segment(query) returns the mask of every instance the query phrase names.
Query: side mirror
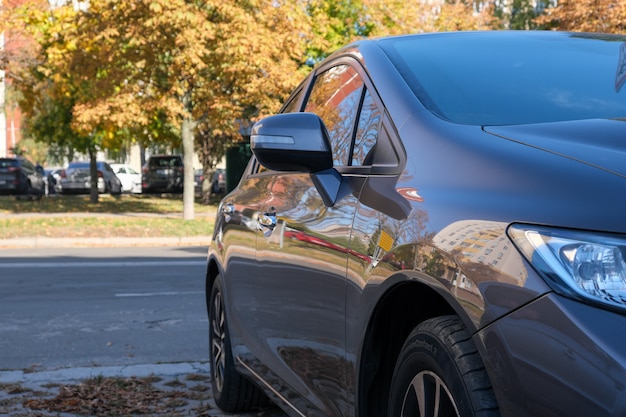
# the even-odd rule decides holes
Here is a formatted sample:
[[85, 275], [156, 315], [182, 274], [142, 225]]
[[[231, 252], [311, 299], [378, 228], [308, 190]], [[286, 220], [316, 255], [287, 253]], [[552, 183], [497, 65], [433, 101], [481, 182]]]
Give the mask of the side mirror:
[[253, 126], [251, 134], [251, 150], [262, 165], [270, 169], [278, 171], [292, 171], [314, 173], [330, 169], [333, 165], [332, 154], [328, 133], [321, 119], [313, 113], [291, 113], [279, 114], [262, 119]]
[[327, 130], [322, 120], [313, 113], [300, 112], [281, 114], [268, 117], [258, 122], [253, 126], [251, 134], [251, 148], [257, 159], [262, 165], [272, 170], [286, 172], [300, 172], [309, 173], [326, 206], [332, 207], [338, 199], [343, 177], [333, 167], [332, 150]]

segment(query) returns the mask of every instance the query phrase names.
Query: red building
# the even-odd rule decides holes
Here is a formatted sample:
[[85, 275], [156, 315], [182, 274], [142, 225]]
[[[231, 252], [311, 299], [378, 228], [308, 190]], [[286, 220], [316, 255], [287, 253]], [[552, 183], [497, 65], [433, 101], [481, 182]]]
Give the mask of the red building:
[[[0, 68], [0, 157], [13, 155], [12, 149], [17, 146], [22, 137], [21, 132], [22, 115], [18, 106], [14, 103], [7, 101], [7, 90], [11, 84], [10, 74], [5, 73], [4, 68]], [[0, 33], [0, 54], [5, 54], [9, 56], [16, 54], [25, 47], [27, 43], [25, 39], [9, 32]], [[0, 8], [5, 7], [13, 7], [24, 2], [26, 0], [0, 0]]]

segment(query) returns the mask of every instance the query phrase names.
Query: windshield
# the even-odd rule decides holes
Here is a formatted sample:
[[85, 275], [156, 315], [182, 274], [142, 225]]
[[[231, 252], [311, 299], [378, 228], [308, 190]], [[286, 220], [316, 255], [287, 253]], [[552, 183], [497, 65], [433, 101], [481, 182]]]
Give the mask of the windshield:
[[17, 160], [13, 159], [0, 159], [0, 168], [17, 167], [19, 166], [19, 164]]
[[453, 33], [435, 36], [427, 35], [393, 38], [379, 43], [404, 78], [413, 92], [428, 109], [442, 118], [456, 123], [478, 125], [494, 125], [523, 124], [598, 118], [626, 118], [626, 89], [623, 85], [626, 74], [626, 37], [584, 34], [566, 34], [551, 32], [473, 32], [463, 36]]

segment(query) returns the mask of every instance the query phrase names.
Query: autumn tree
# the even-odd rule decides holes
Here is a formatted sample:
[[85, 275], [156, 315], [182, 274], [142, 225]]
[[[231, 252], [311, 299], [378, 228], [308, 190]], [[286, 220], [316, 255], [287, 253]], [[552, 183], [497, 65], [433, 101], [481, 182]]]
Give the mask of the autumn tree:
[[100, 132], [93, 130], [85, 134], [73, 128], [72, 106], [84, 92], [83, 87], [73, 71], [68, 71], [68, 52], [75, 48], [70, 40], [74, 29], [75, 11], [71, 9], [51, 9], [47, 2], [34, 0], [29, 2], [16, 2], [3, 8], [3, 28], [10, 31], [13, 38], [19, 39], [20, 49], [5, 51], [4, 56], [8, 77], [11, 82], [12, 98], [26, 115], [24, 132], [26, 137], [51, 145], [55, 149], [65, 148], [89, 154], [92, 160], [92, 175], [91, 202], [98, 202], [98, 197], [95, 159], [100, 140]]
[[[369, 18], [367, 0], [309, 0], [306, 4], [306, 10], [311, 22], [310, 32], [318, 35], [311, 38], [307, 50], [308, 64], [312, 65], [320, 61], [334, 51], [356, 39], [368, 37], [376, 27], [376, 22]], [[408, 3], [407, 8], [412, 7]]]
[[446, 2], [438, 9], [435, 8], [428, 17], [424, 30], [428, 32], [456, 31], [467, 30], [485, 30], [494, 29], [500, 26], [500, 21], [494, 14], [494, 4], [490, 2], [481, 3], [479, 8], [476, 3], [458, 0]]
[[312, 31], [320, 35], [314, 39], [318, 42], [310, 46], [309, 55], [315, 62], [342, 46], [361, 38], [441, 31], [490, 29], [498, 27], [499, 21], [494, 14], [493, 1], [476, 2], [456, 0], [440, 2], [389, 0], [311, 0], [308, 4], [308, 12], [312, 18]]
[[[31, 94], [24, 104], [28, 111], [70, 116], [70, 130], [82, 138], [86, 138], [89, 152], [96, 148], [116, 148], [124, 133], [154, 132], [148, 140], [174, 133], [182, 142], [185, 166], [185, 183], [183, 195], [183, 217], [193, 219], [193, 169], [194, 138], [201, 127], [204, 140], [236, 137], [242, 122], [276, 111], [286, 96], [301, 78], [299, 70], [303, 65], [308, 18], [296, 0], [262, 0], [249, 2], [177, 0], [143, 0], [131, 2], [112, 0], [91, 0], [88, 8], [78, 10], [69, 5], [52, 9], [23, 8], [19, 14], [25, 27], [29, 27], [40, 45], [41, 62], [31, 67], [30, 84], [22, 83]], [[53, 98], [44, 103], [43, 97]]]
[[530, 30], [539, 29], [540, 25], [535, 21], [536, 17], [542, 14], [546, 8], [556, 6], [557, 0], [497, 0], [494, 4], [494, 15], [500, 19], [505, 29], [520, 30]]
[[544, 25], [551, 28], [565, 31], [588, 32], [623, 33], [626, 29], [626, 0], [559, 0], [556, 6], [546, 9], [545, 14], [538, 17], [535, 21], [537, 24]]
[[100, 0], [90, 2], [90, 7], [79, 19], [76, 42], [89, 60], [97, 65], [89, 73], [91, 95], [75, 105], [76, 122], [84, 132], [103, 125], [108, 132], [128, 126], [147, 126], [157, 113], [164, 114], [167, 120], [179, 127], [182, 140], [185, 169], [185, 182], [183, 194], [183, 215], [185, 219], [193, 219], [193, 167], [194, 137], [200, 124], [209, 138], [238, 132], [241, 120], [275, 111], [286, 90], [292, 88], [299, 79], [298, 69], [303, 58], [303, 27], [306, 17], [293, 3], [268, 0], [249, 2], [167, 0], [126, 2]]

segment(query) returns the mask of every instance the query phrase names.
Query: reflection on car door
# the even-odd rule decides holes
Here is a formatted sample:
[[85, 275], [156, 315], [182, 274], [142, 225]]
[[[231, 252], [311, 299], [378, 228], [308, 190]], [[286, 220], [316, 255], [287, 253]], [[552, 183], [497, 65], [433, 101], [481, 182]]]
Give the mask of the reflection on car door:
[[[351, 220], [356, 208], [358, 190], [353, 190], [333, 207], [326, 207], [308, 175], [295, 174], [278, 177], [272, 184], [271, 195], [261, 216], [264, 233], [257, 239], [257, 257], [259, 286], [257, 290], [267, 308], [257, 312], [254, 330], [257, 334], [255, 338], [264, 341], [262, 356], [272, 361], [270, 367], [277, 371], [280, 379], [322, 409], [327, 416], [340, 415], [338, 407], [346, 402], [345, 341], [345, 279]], [[308, 410], [307, 404], [298, 404], [299, 410]], [[310, 380], [310, 374], [318, 375], [317, 380]], [[278, 317], [275, 311], [282, 311]]]
[[[321, 409], [324, 416], [349, 415], [353, 413], [352, 389], [354, 378], [354, 358], [346, 358], [346, 272], [350, 242], [350, 230], [365, 179], [363, 175], [344, 175], [338, 201], [331, 208], [325, 205], [309, 174], [297, 173], [281, 173], [268, 183], [269, 191], [259, 213], [256, 253], [256, 270], [238, 277], [238, 288], [231, 288], [231, 305], [243, 334], [249, 337], [243, 343], [253, 350], [247, 360], [253, 361], [249, 365], [256, 370], [263, 369], [265, 381], [286, 398], [302, 398], [295, 406], [309, 417]], [[358, 118], [366, 97], [364, 85], [356, 70], [348, 65], [337, 65], [320, 71], [314, 84], [304, 111], [314, 112], [322, 118], [329, 132], [335, 167], [348, 167], [364, 156], [377, 138], [365, 137], [375, 129], [364, 129]], [[372, 125], [378, 123], [377, 112], [368, 110], [366, 117]], [[357, 150], [354, 145], [355, 131], [362, 136]], [[290, 395], [294, 389], [298, 395]]]

